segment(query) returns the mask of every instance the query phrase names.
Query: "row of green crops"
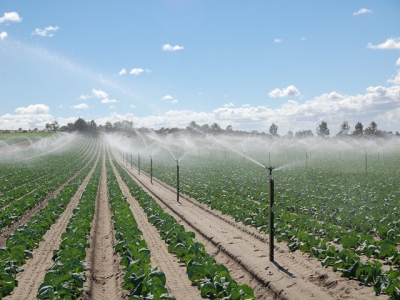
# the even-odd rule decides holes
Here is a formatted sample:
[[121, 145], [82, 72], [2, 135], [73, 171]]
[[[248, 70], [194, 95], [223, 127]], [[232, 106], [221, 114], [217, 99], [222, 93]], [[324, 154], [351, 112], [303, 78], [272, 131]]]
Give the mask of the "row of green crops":
[[138, 227], [130, 208], [130, 206], [123, 195], [111, 166], [110, 161], [107, 159], [107, 178], [112, 216], [116, 232], [115, 236], [118, 242], [114, 250], [122, 256], [121, 264], [124, 268], [124, 283], [123, 288], [130, 292], [130, 299], [149, 299], [160, 300], [175, 299], [168, 291], [165, 286], [166, 280], [165, 273], [150, 265], [150, 257], [151, 255], [146, 243], [142, 238], [142, 233]]
[[225, 266], [216, 263], [215, 259], [209, 254], [205, 250], [204, 246], [194, 240], [195, 236], [194, 232], [186, 232], [183, 226], [178, 223], [173, 217], [163, 211], [161, 206], [157, 204], [155, 200], [140, 188], [121, 166], [117, 165], [118, 171], [122, 178], [129, 188], [131, 193], [139, 203], [147, 214], [149, 222], [153, 224], [159, 231], [160, 235], [168, 245], [168, 251], [176, 255], [181, 261], [185, 263], [189, 280], [197, 284], [202, 297], [209, 297], [213, 299], [254, 299], [254, 291], [247, 285], [238, 285], [231, 277], [228, 270]]
[[53, 223], [57, 220], [59, 216], [65, 209], [70, 200], [74, 195], [84, 179], [94, 165], [94, 161], [92, 161], [72, 180], [65, 186], [55, 198], [51, 199], [45, 207], [36, 214], [26, 223], [22, 225], [12, 234], [8, 238], [6, 242], [6, 247], [0, 249], [0, 297], [10, 294], [14, 287], [18, 284], [15, 278], [17, 273], [23, 271], [22, 265], [26, 262], [26, 259], [32, 258], [32, 250], [38, 247], [44, 235]]
[[[3, 207], [16, 200], [32, 192], [41, 187], [46, 183], [51, 184], [51, 181], [55, 178], [54, 174], [63, 173], [66, 171], [77, 170], [92, 156], [92, 151], [91, 147], [87, 147], [83, 149], [79, 148], [70, 152], [67, 158], [53, 156], [46, 161], [39, 160], [28, 165], [24, 164], [20, 165], [18, 170], [15, 168], [6, 168], [10, 171], [10, 169], [14, 172], [13, 176], [7, 176], [4, 180], [6, 183], [3, 189], [3, 193], [0, 197], [0, 207]], [[96, 146], [92, 142], [92, 148]], [[6, 191], [6, 184], [8, 188]]]
[[[359, 262], [359, 272], [347, 273], [348, 265], [335, 264], [335, 270], [342, 271], [343, 276], [357, 278], [366, 284], [373, 284], [377, 294], [384, 292], [393, 296], [398, 294], [400, 254], [396, 247], [400, 242], [400, 225], [398, 208], [400, 193], [400, 187], [397, 183], [400, 173], [393, 162], [399, 160], [399, 156], [394, 154], [380, 159], [380, 165], [375, 166], [372, 174], [352, 172], [343, 172], [334, 160], [320, 161], [318, 166], [306, 168], [295, 166], [274, 172], [275, 185], [276, 221], [275, 225], [278, 239], [287, 241], [290, 250], [300, 249], [324, 260], [318, 253], [330, 250], [325, 246], [327, 242], [333, 242], [338, 245], [335, 258], [341, 253], [342, 257], [363, 255], [380, 260], [395, 267], [387, 272], [382, 271], [380, 262], [365, 263]], [[268, 198], [267, 171], [246, 160], [205, 159], [201, 157], [185, 155], [180, 164], [180, 180], [181, 192], [188, 195], [209, 206], [231, 216], [247, 225], [251, 225], [262, 231], [268, 231], [268, 213], [267, 202]], [[153, 158], [153, 175], [172, 186], [176, 186], [176, 166], [170, 155], [166, 152], [164, 160]], [[141, 169], [150, 172], [149, 165], [144, 159], [141, 163]], [[365, 270], [371, 270], [368, 281], [364, 281]]]
[[[27, 211], [31, 209], [46, 198], [48, 195], [65, 182], [81, 169], [83, 165], [87, 164], [91, 160], [93, 160], [94, 154], [89, 155], [77, 161], [74, 164], [64, 168], [60, 167], [56, 174], [52, 174], [37, 182], [38, 186], [34, 191], [27, 193], [19, 199], [12, 202], [7, 206], [0, 210], [0, 231], [4, 226], [9, 226]], [[67, 164], [70, 159], [67, 155], [57, 163]]]
[[[0, 179], [2, 183], [0, 192], [2, 193], [1, 199], [5, 197], [7, 192], [10, 192], [16, 189], [34, 181], [43, 176], [53, 172], [59, 167], [59, 159], [58, 155], [48, 155], [46, 156], [41, 156], [26, 162], [0, 162], [1, 168], [0, 175]], [[89, 142], [82, 140], [78, 142], [74, 142], [68, 155], [72, 158], [81, 156], [86, 151], [90, 148], [85, 145]]]
[[95, 204], [98, 188], [101, 171], [101, 164], [98, 162], [93, 174], [76, 208], [75, 208], [65, 231], [61, 236], [62, 241], [58, 250], [54, 250], [53, 258], [54, 264], [47, 272], [44, 278], [44, 282], [40, 286], [37, 295], [37, 299], [77, 299], [83, 292], [83, 284], [86, 279], [85, 270], [85, 266], [86, 248], [90, 247], [87, 238], [89, 236], [95, 209]]

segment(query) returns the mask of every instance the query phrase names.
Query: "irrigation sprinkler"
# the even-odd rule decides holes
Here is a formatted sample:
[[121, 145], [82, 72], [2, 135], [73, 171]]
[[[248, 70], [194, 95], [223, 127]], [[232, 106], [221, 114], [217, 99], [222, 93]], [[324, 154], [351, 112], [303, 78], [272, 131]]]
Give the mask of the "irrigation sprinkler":
[[272, 178], [272, 170], [275, 168], [271, 166], [265, 169], [269, 170], [269, 200], [269, 259], [270, 261], [274, 261], [274, 181]]
[[179, 198], [179, 168], [178, 159], [175, 159], [175, 160], [177, 164], [177, 188], [176, 186], [177, 190], [177, 202], [180, 203]]
[[365, 153], [365, 171], [367, 175], [367, 153]]
[[151, 184], [153, 184], [153, 164], [152, 155], [150, 155], [150, 170]]
[[140, 175], [140, 155], [138, 152], [138, 175]]
[[306, 153], [306, 170], [308, 167], [308, 155], [306, 151], [305, 155]]

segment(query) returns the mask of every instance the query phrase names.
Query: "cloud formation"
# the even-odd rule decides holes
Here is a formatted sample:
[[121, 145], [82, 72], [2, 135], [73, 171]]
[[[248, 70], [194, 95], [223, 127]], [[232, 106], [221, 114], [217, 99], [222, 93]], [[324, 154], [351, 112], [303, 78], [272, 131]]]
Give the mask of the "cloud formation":
[[[272, 122], [279, 126], [279, 134], [284, 135], [290, 130], [294, 133], [299, 130], [312, 130], [315, 134], [315, 129], [322, 120], [326, 121], [331, 131], [331, 137], [338, 132], [344, 119], [348, 121], [353, 130], [355, 125], [359, 120], [366, 128], [373, 120], [378, 123], [378, 128], [382, 130], [396, 130], [400, 125], [400, 85], [390, 87], [378, 86], [371, 86], [367, 88], [364, 94], [350, 95], [343, 95], [337, 92], [326, 93], [302, 103], [293, 100], [289, 100], [277, 109], [272, 109], [265, 106], [258, 106], [244, 105], [240, 107], [236, 107], [231, 103], [225, 105], [210, 112], [187, 110], [170, 110], [163, 115], [138, 117], [130, 113], [123, 115], [114, 112], [108, 117], [96, 120], [96, 124], [103, 124], [107, 121], [115, 122], [125, 120], [133, 121], [136, 127], [147, 127], [157, 129], [163, 127], [175, 127], [184, 128], [192, 121], [201, 124], [211, 124], [216, 122], [223, 128], [229, 125], [233, 126], [234, 130], [257, 130], [267, 132]], [[168, 100], [174, 99], [171, 95], [166, 95]]]
[[396, 60], [396, 65], [399, 66], [400, 64], [400, 58], [398, 58], [397, 62]]
[[179, 100], [175, 99], [170, 95], [167, 95], [163, 97], [162, 96], [161, 100], [166, 101], [168, 101], [172, 103], [177, 103], [178, 101]]
[[392, 79], [392, 78], [386, 81], [389, 83], [391, 83], [395, 84], [400, 85], [400, 70], [399, 70], [396, 76]]
[[122, 70], [118, 72], [119, 75], [123, 75], [127, 73], [126, 69], [124, 67]]
[[278, 88], [276, 88], [269, 93], [268, 95], [273, 98], [278, 98], [292, 96], [299, 96], [300, 94], [300, 93], [294, 85], [291, 85], [281, 90]]
[[277, 38], [273, 41], [276, 43], [281, 43], [282, 41], [282, 39], [279, 39]]
[[6, 12], [3, 17], [0, 18], [0, 23], [11, 22], [21, 22], [22, 20], [22, 19], [17, 12]]
[[110, 99], [106, 98], [106, 99], [101, 100], [101, 103], [105, 104], [110, 103], [117, 103], [119, 102], [115, 99]]
[[139, 75], [145, 71], [141, 68], [133, 68], [130, 72], [130, 74], [137, 75]]
[[108, 94], [105, 91], [93, 89], [92, 92], [92, 93], [95, 97], [100, 99], [107, 98], [108, 98]]
[[84, 103], [82, 103], [77, 105], [71, 106], [71, 108], [78, 109], [86, 109], [90, 107], [86, 104]]
[[389, 38], [383, 43], [376, 45], [371, 44], [373, 43], [368, 43], [367, 48], [374, 49], [400, 49], [400, 37], [394, 38], [396, 37], [392, 37], [390, 38]]
[[353, 13], [353, 16], [356, 16], [362, 14], [368, 13], [372, 13], [372, 10], [366, 9], [367, 8], [362, 8], [360, 9], [356, 12]]
[[41, 29], [37, 28], [30, 34], [35, 35], [37, 35], [45, 37], [47, 36], [50, 37], [54, 36], [54, 33], [60, 29], [58, 26], [52, 27], [54, 26], [47, 26], [49, 27], [45, 27], [45, 29]]
[[0, 40], [3, 40], [8, 36], [7, 32], [3, 31], [0, 33]]
[[173, 51], [182, 50], [185, 48], [182, 46], [177, 45], [173, 46], [169, 44], [166, 44], [162, 46], [162, 50], [167, 51]]
[[37, 104], [33, 105], [29, 105], [28, 107], [20, 107], [15, 110], [16, 113], [20, 115], [35, 114], [45, 114], [49, 112], [50, 110], [50, 109], [47, 105], [41, 104]]

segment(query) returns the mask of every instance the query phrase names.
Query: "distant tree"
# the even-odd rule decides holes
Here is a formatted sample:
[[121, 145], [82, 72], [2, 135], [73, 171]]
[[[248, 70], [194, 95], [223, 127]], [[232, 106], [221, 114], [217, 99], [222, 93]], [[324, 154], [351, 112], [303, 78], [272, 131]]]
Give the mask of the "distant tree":
[[288, 131], [288, 132], [285, 137], [285, 138], [292, 139], [294, 136], [292, 131]]
[[18, 131], [21, 132], [22, 132], [22, 128], [19, 128]]
[[309, 137], [313, 137], [314, 135], [311, 130], [302, 130], [304, 131], [299, 131], [295, 133], [295, 138], [299, 138], [300, 139]]
[[355, 130], [353, 131], [353, 135], [358, 136], [358, 135], [362, 135], [363, 133], [363, 126], [361, 122], [357, 122], [357, 124], [355, 126]]
[[226, 128], [226, 131], [230, 133], [233, 132], [233, 128], [232, 125], [228, 125]]
[[86, 133], [87, 131], [87, 126], [88, 126], [86, 121], [82, 118], [80, 117], [75, 121], [74, 126], [74, 128], [80, 133]]
[[220, 133], [222, 130], [220, 126], [216, 123], [213, 123], [211, 126], [211, 131], [215, 133]]
[[365, 129], [364, 133], [367, 135], [377, 135], [378, 131], [377, 128], [377, 123], [373, 121], [372, 121], [369, 126]]
[[317, 130], [317, 135], [321, 137], [325, 137], [325, 138], [329, 136], [329, 130], [327, 126], [327, 122], [323, 121], [322, 121], [320, 125], [317, 127], [316, 132]]
[[111, 122], [107, 121], [105, 124], [104, 128], [106, 132], [111, 132], [113, 129]]
[[341, 134], [347, 134], [349, 132], [350, 128], [349, 123], [348, 125], [348, 121], [344, 121], [340, 126], [340, 130], [338, 134], [340, 135]]
[[275, 123], [272, 123], [272, 124], [269, 129], [269, 133], [273, 136], [276, 136], [277, 135], [278, 127]]
[[205, 124], [201, 126], [201, 131], [204, 133], [206, 133], [210, 131], [210, 126], [207, 124]]

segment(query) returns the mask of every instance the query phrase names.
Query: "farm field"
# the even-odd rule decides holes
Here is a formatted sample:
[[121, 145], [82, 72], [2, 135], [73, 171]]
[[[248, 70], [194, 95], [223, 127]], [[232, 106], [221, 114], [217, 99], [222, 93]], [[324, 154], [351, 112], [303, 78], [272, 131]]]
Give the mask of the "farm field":
[[[400, 186], [397, 181], [400, 176], [400, 145], [397, 140], [385, 141], [279, 141], [218, 137], [162, 138], [146, 135], [129, 138], [118, 136], [103, 136], [99, 139], [88, 139], [72, 135], [45, 138], [31, 147], [0, 153], [1, 186], [0, 291], [4, 299], [199, 299], [206, 297], [218, 299], [394, 299], [400, 298]], [[275, 166], [272, 174], [275, 184], [275, 262], [268, 260], [269, 237], [268, 174], [265, 166]], [[178, 181], [180, 194], [178, 200], [176, 192]]]

